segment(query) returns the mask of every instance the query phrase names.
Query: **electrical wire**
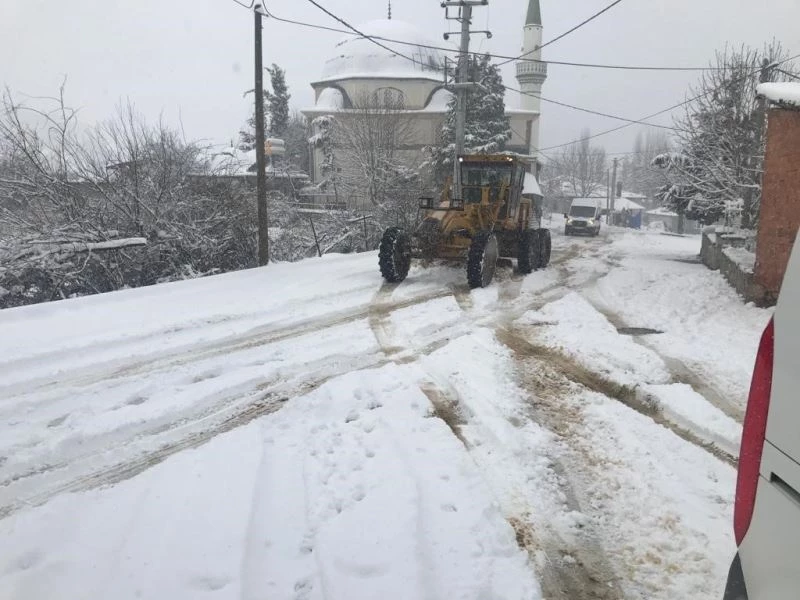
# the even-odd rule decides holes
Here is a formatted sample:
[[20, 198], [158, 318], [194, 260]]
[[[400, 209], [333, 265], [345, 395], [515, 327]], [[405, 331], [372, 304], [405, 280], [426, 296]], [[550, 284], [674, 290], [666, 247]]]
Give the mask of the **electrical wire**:
[[[637, 120], [631, 120], [631, 122], [588, 136], [564, 143], [543, 148], [544, 151], [557, 149], [599, 137], [628, 127], [635, 124], [640, 124], [649, 125], [643, 122], [689, 104], [701, 98], [711, 94], [716, 93], [717, 89], [712, 89], [692, 97], [679, 103]], [[772, 66], [777, 66], [800, 58], [800, 53], [773, 64]], [[752, 75], [752, 72], [745, 75], [731, 80], [729, 84], [735, 83], [744, 80]]]
[[523, 54], [516, 58], [512, 58], [506, 61], [499, 63], [500, 66], [527, 56], [548, 46], [556, 42], [577, 30], [603, 14], [621, 2], [623, 0], [616, 0], [601, 10], [565, 32], [543, 44]]
[[671, 126], [649, 123], [643, 123], [639, 120], [632, 119], [589, 109], [584, 108], [555, 100], [536, 94], [522, 91], [508, 86], [503, 87], [508, 91], [515, 92], [521, 95], [536, 98], [542, 101], [586, 113], [605, 117], [627, 122], [631, 124], [642, 124], [657, 128], [676, 131], [679, 129]]
[[[522, 62], [539, 63], [551, 65], [618, 70], [689, 72], [713, 71], [721, 70], [716, 67], [702, 67], [623, 65], [576, 62], [572, 61], [544, 60], [473, 51], [468, 53], [473, 56], [488, 56], [492, 59], [511, 59], [505, 62], [516, 60]], [[263, 6], [266, 15], [277, 21], [309, 28], [350, 35], [355, 35], [353, 31], [284, 18], [277, 15]], [[412, 42], [379, 36], [370, 36], [375, 40], [402, 45], [418, 47], [455, 54], [460, 53], [458, 49], [450, 47]], [[238, 0], [233, 0], [239, 4]]]
[[[631, 119], [580, 107], [559, 101], [522, 91], [517, 89], [504, 86], [505, 90], [516, 92], [522, 95], [534, 97], [546, 102], [558, 105], [578, 111], [623, 121], [630, 125], [635, 124], [639, 124], [657, 128], [672, 130], [678, 130], [670, 126], [648, 123], [639, 120]], [[370, 36], [360, 31], [322, 6], [314, 0], [307, 0], [312, 4], [339, 22], [342, 23], [352, 31], [347, 32], [338, 30], [343, 33], [355, 33], [382, 48], [416, 64], [419, 62], [412, 58], [397, 51], [377, 41], [378, 36]], [[285, 19], [278, 19], [271, 13], [267, 11], [268, 16], [281, 21], [292, 22]], [[438, 67], [437, 71], [441, 72], [444, 70]], [[418, 44], [411, 44], [417, 46], [421, 46]]]
[[[696, 96], [640, 119], [629, 119], [567, 104], [517, 90], [503, 86], [508, 90], [538, 98], [544, 101], [564, 106], [579, 111], [615, 119], [626, 121], [623, 125], [565, 143], [544, 148], [538, 150], [539, 152], [561, 148], [612, 133], [636, 124], [679, 131], [678, 128], [654, 124], [645, 121], [690, 103], [715, 91], [711, 90]], [[263, 8], [267, 16], [278, 20], [305, 26], [336, 31], [349, 34], [354, 33], [382, 48], [415, 64], [420, 62], [378, 41], [379, 36], [370, 36], [362, 32], [331, 12], [314, 0], [307, 0], [314, 6], [349, 29], [351, 31], [343, 31], [321, 26], [316, 26], [284, 19], [278, 19], [264, 7]], [[569, 31], [548, 43], [552, 43], [603, 13], [621, 1], [617, 0], [606, 8]], [[799, 54], [770, 65], [775, 67], [800, 57]], [[392, 40], [397, 43], [425, 47], [425, 45]], [[749, 74], [732, 81], [739, 81], [751, 76]], [[443, 68], [437, 68], [436, 71], [442, 72]], [[234, 0], [238, 4], [242, 5], [238, 0]]]

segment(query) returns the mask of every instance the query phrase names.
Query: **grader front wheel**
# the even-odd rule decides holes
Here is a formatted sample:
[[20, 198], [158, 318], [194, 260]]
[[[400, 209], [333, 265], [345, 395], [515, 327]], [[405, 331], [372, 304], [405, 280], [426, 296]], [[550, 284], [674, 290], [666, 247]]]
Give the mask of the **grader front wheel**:
[[390, 227], [384, 232], [379, 249], [379, 266], [382, 275], [387, 282], [396, 283], [403, 281], [406, 277], [410, 268], [411, 256], [411, 241], [409, 235], [402, 229], [395, 227]]
[[498, 244], [496, 236], [490, 231], [480, 231], [473, 238], [469, 250], [466, 267], [468, 284], [470, 288], [487, 287], [491, 282], [495, 272], [498, 255]]

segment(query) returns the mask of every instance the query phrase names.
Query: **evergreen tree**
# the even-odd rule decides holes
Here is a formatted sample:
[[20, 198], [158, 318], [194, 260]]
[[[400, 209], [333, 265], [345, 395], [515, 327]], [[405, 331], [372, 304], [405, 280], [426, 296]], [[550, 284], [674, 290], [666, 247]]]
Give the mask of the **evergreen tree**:
[[[511, 138], [511, 133], [509, 119], [505, 116], [504, 89], [499, 67], [491, 63], [491, 57], [487, 54], [471, 60], [470, 67], [471, 80], [480, 84], [481, 88], [465, 92], [466, 102], [465, 153], [482, 154], [494, 153], [504, 151], [506, 142]], [[443, 179], [447, 176], [452, 168], [455, 145], [456, 99], [454, 96], [448, 105], [448, 111], [441, 133], [439, 146], [431, 149], [431, 158], [438, 179]]]
[[270, 75], [272, 92], [266, 92], [265, 99], [268, 104], [267, 111], [266, 111], [269, 116], [269, 126], [268, 131], [270, 136], [279, 138], [283, 138], [286, 132], [289, 122], [290, 115], [289, 110], [289, 102], [290, 96], [285, 79], [285, 71], [277, 65], [273, 63], [272, 67], [268, 67], [267, 70]]
[[[272, 91], [264, 89], [265, 109], [265, 131], [268, 136], [282, 138], [285, 134], [289, 124], [289, 101], [290, 97], [285, 79], [285, 70], [274, 64], [266, 69], [270, 75]], [[254, 113], [247, 121], [245, 129], [239, 131], [239, 148], [246, 151], [252, 150], [255, 146], [255, 117]]]
[[307, 173], [309, 172], [309, 142], [310, 130], [309, 125], [305, 118], [300, 113], [295, 113], [290, 117], [289, 122], [283, 137], [285, 142], [286, 152], [285, 158], [286, 162], [294, 168]]

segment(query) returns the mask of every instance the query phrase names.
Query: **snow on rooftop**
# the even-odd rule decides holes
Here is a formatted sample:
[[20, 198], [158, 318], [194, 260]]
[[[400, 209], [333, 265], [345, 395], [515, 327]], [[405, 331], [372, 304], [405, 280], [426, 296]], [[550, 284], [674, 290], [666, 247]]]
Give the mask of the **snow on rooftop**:
[[423, 110], [430, 112], [446, 112], [448, 108], [448, 105], [453, 96], [452, 93], [444, 89], [438, 89], [432, 96], [430, 100]]
[[624, 209], [631, 210], [644, 210], [643, 206], [629, 199], [623, 197], [621, 198], [616, 198], [614, 201], [614, 207], [615, 213]]
[[597, 196], [599, 197], [577, 197], [572, 200], [572, 205], [577, 206], [590, 206], [605, 205], [606, 198]]
[[678, 217], [678, 214], [663, 207], [660, 207], [646, 212], [648, 215], [661, 216], [674, 217]]
[[535, 195], [542, 196], [540, 186], [535, 176], [531, 173], [526, 172], [524, 179], [523, 189], [522, 193], [528, 195]]
[[334, 110], [338, 110], [344, 107], [344, 98], [342, 93], [340, 90], [333, 88], [325, 88], [321, 93], [316, 103], [315, 108]]
[[[442, 79], [443, 58], [438, 50], [421, 47], [436, 45], [425, 37], [415, 26], [401, 21], [384, 19], [369, 22], [356, 27], [367, 36], [406, 41], [420, 46], [405, 45], [397, 50], [402, 56], [379, 46], [366, 38], [355, 35], [349, 35], [336, 44], [335, 55], [326, 61], [320, 81], [329, 81], [347, 78], [375, 77], [398, 78], [422, 78], [438, 81]], [[405, 56], [414, 60], [409, 60]]]
[[800, 83], [786, 82], [769, 82], [759, 84], [757, 88], [757, 94], [766, 98], [773, 103], [800, 108]]

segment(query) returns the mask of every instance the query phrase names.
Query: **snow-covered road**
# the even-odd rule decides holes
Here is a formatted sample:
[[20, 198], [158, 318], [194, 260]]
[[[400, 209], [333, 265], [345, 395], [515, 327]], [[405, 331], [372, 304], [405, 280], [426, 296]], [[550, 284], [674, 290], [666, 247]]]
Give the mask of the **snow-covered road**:
[[[757, 341], [770, 313], [743, 305], [720, 276], [695, 263], [699, 239], [615, 230], [596, 239], [554, 238], [553, 265], [523, 278], [504, 268], [490, 288], [469, 292], [461, 270], [445, 266], [415, 269], [402, 285], [382, 285], [374, 253], [317, 259], [214, 277], [0, 312], [0, 598], [398, 598], [718, 598], [733, 549], [731, 514], [741, 416]], [[622, 335], [622, 327], [650, 328], [664, 333], [645, 336]]]

